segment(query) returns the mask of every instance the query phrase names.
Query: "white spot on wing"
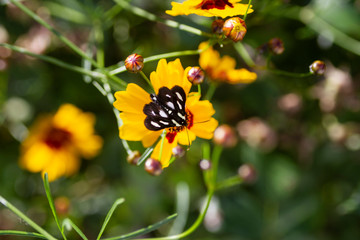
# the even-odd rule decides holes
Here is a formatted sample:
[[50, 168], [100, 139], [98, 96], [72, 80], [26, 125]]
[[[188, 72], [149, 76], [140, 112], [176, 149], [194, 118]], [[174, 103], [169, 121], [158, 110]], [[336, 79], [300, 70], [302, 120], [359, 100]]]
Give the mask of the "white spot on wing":
[[168, 107], [169, 106], [171, 109], [175, 109], [174, 104], [172, 102], [168, 102], [166, 103]]
[[184, 101], [180, 93], [178, 92], [176, 92], [177, 97], [182, 101]]
[[174, 126], [179, 127], [182, 126], [173, 119], [172, 120], [172, 122], [176, 125]]
[[164, 95], [169, 98], [170, 98], [172, 97], [168, 94]]
[[177, 114], [177, 115], [184, 120], [185, 120], [185, 116], [180, 113], [179, 111]]
[[162, 110], [160, 110], [159, 113], [161, 117], [167, 118], [169, 116]]
[[155, 127], [160, 128], [161, 126], [157, 123], [153, 121], [150, 122], [152, 126], [153, 125]]
[[161, 120], [159, 122], [165, 125], [169, 125], [169, 123]]
[[177, 104], [180, 110], [182, 110], [182, 106], [181, 105], [178, 100], [177, 103]]

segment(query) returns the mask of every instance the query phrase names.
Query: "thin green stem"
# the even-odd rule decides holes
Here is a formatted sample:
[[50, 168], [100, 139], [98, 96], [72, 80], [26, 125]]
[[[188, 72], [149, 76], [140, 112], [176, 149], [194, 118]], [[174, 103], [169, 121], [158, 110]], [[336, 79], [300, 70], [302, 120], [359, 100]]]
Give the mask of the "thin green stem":
[[9, 235], [25, 237], [32, 237], [44, 239], [48, 239], [47, 238], [40, 234], [31, 232], [27, 232], [14, 230], [0, 230], [0, 236], [5, 235]]
[[161, 163], [163, 149], [165, 137], [166, 135], [166, 130], [164, 129], [161, 135], [161, 142], [160, 146], [159, 157], [158, 161], [160, 161]]
[[98, 67], [97, 63], [91, 58], [88, 56], [78, 47], [68, 39], [42, 19], [28, 8], [17, 0], [10, 0], [11, 4], [12, 3], [19, 8], [25, 13], [35, 20], [37, 22], [46, 28], [54, 34], [66, 45], [83, 58], [87, 59], [96, 67]]
[[[204, 50], [200, 50], [199, 49], [195, 50], [189, 50], [179, 51], [162, 54], [152, 56], [145, 58], [144, 59], [144, 63], [155, 61], [157, 60], [171, 58], [180, 56], [195, 55], [199, 54]], [[126, 70], [125, 66], [121, 66], [108, 72], [110, 75], [114, 75], [123, 72], [127, 71]], [[116, 66], [112, 66], [107, 69], [115, 68], [114, 67]]]
[[214, 94], [218, 84], [213, 82], [210, 82], [210, 83], [209, 87], [205, 96], [205, 99], [210, 101], [212, 98]]
[[196, 220], [191, 227], [190, 227], [185, 231], [180, 234], [169, 236], [156, 238], [138, 239], [139, 240], [165, 240], [180, 239], [186, 237], [195, 231], [200, 225], [202, 223], [207, 211], [211, 201], [214, 192], [215, 191], [210, 189], [207, 194], [207, 200], [205, 205], [203, 209]]
[[67, 218], [65, 219], [64, 220], [62, 226], [63, 231], [65, 231], [65, 227], [67, 230], [71, 230], [71, 228], [75, 230], [83, 240], [88, 240], [88, 239], [85, 235], [79, 228], [79, 227], [68, 218]]
[[52, 240], [56, 240], [56, 238], [51, 235], [45, 230], [38, 225], [24, 214], [18, 209], [10, 203], [4, 198], [0, 195], [0, 203], [2, 204], [23, 220], [38, 232], [43, 235], [46, 239]]
[[234, 176], [219, 182], [215, 185], [215, 189], [218, 190], [231, 187], [239, 184], [243, 183], [243, 179], [240, 177], [236, 175], [237, 176]]
[[99, 68], [103, 68], [105, 64], [104, 45], [104, 36], [101, 23], [100, 20], [96, 20], [95, 22], [94, 20], [94, 32], [97, 49], [96, 54], [97, 61], [97, 65]]
[[211, 161], [212, 161], [212, 186], [215, 189], [216, 186], [217, 176], [218, 167], [221, 153], [222, 153], [223, 147], [220, 145], [215, 145], [214, 149], [213, 149]]
[[0, 47], [4, 47], [23, 54], [42, 60], [53, 64], [63, 68], [89, 76], [97, 79], [105, 77], [105, 75], [99, 72], [92, 71], [76, 66], [63, 62], [55, 58], [49, 57], [50, 56], [41, 55], [30, 52], [23, 48], [12, 45], [5, 43], [0, 43]]
[[297, 78], [304, 78], [309, 77], [313, 75], [314, 75], [314, 74], [310, 72], [304, 73], [297, 73], [289, 72], [281, 70], [273, 69], [266, 69], [266, 71], [267, 71], [274, 74], [279, 75], [290, 77]]
[[234, 44], [234, 46], [236, 50], [242, 58], [246, 64], [250, 67], [254, 67], [255, 65], [255, 63], [250, 56], [248, 52], [244, 46], [241, 42], [236, 43], [238, 44]]
[[144, 73], [143, 71], [140, 71], [140, 74], [149, 85], [154, 92], [155, 92], [155, 91], [152, 85], [150, 80], [149, 79]]
[[252, 0], [249, 0], [248, 6], [243, 18], [244, 22], [245, 21], [248, 13], [248, 11], [250, 8]]
[[196, 28], [183, 24], [181, 24], [175, 21], [171, 20], [167, 20], [157, 17], [157, 16], [142, 9], [134, 6], [130, 4], [123, 0], [114, 0], [114, 1], [128, 11], [133, 13], [134, 14], [149, 20], [159, 22], [164, 24], [170, 27], [189, 32], [200, 36], [211, 37], [212, 37], [212, 34], [204, 32]]
[[200, 84], [197, 85], [198, 89], [198, 93], [200, 96], [201, 98], [201, 88]]

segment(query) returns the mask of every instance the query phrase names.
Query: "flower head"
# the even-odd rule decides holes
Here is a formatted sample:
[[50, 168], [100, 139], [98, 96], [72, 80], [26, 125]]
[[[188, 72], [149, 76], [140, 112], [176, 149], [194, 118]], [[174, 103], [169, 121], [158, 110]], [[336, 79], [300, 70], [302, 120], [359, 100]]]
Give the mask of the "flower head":
[[172, 154], [172, 150], [178, 143], [184, 145], [189, 145], [197, 136], [201, 138], [211, 139], [218, 122], [212, 116], [215, 112], [210, 101], [200, 101], [200, 96], [190, 93], [191, 84], [186, 77], [190, 67], [184, 70], [179, 59], [168, 63], [163, 59], [158, 62], [157, 70], [152, 72], [150, 76], [151, 83], [156, 93], [150, 94], [135, 84], [129, 83], [125, 91], [119, 91], [115, 93], [116, 100], [114, 106], [121, 111], [120, 116], [123, 121], [123, 125], [119, 128], [119, 134], [120, 138], [131, 141], [142, 141], [143, 147], [149, 147], [154, 144], [165, 129], [165, 136], [164, 141], [158, 141], [151, 156], [152, 159], [159, 160], [163, 168], [167, 167]]
[[[166, 13], [173, 16], [182, 15], [196, 14], [201, 16], [210, 17], [216, 16], [224, 18], [231, 16], [243, 15], [247, 12], [248, 4], [242, 4], [238, 3], [242, 0], [187, 0], [182, 3], [178, 3], [174, 2], [171, 3], [173, 9], [165, 11]], [[254, 11], [249, 7], [248, 14]]]
[[48, 173], [49, 181], [54, 180], [62, 176], [69, 176], [78, 171], [80, 164], [80, 156], [86, 158], [90, 158], [97, 155], [102, 146], [102, 139], [98, 136], [94, 134], [94, 123], [95, 119], [93, 115], [89, 113], [85, 113], [71, 104], [63, 104], [54, 115], [48, 115], [38, 119], [34, 125], [30, 130], [29, 134], [22, 144], [22, 151], [20, 159], [20, 165], [31, 172], [37, 172]]
[[256, 80], [257, 76], [256, 73], [251, 72], [244, 68], [239, 69], [235, 69], [236, 63], [235, 59], [231, 58], [232, 57], [226, 55], [221, 58], [219, 52], [215, 50], [210, 46], [208, 42], [204, 42], [199, 45], [199, 49], [205, 49], [200, 54], [199, 63], [201, 67], [207, 74], [212, 80], [234, 84], [243, 83], [250, 83]]

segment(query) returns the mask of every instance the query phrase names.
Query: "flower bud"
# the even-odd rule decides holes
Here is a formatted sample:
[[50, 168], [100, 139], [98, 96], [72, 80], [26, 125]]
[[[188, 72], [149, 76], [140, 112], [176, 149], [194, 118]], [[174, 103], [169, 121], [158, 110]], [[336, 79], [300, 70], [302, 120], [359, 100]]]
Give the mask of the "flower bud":
[[206, 159], [202, 159], [199, 163], [200, 169], [204, 171], [209, 170], [211, 167], [211, 163], [210, 161]]
[[200, 84], [204, 81], [204, 77], [205, 77], [204, 73], [200, 67], [193, 67], [188, 71], [187, 78], [192, 84], [196, 85]]
[[125, 67], [127, 70], [128, 71], [134, 73], [140, 72], [144, 66], [143, 60], [144, 62], [144, 60], [142, 56], [135, 53], [128, 56], [125, 61]]
[[127, 157], [127, 162], [130, 164], [136, 165], [137, 164], [139, 159], [140, 159], [141, 155], [139, 151], [132, 151]]
[[175, 156], [177, 158], [183, 157], [185, 154], [185, 150], [180, 146], [178, 145], [172, 149], [172, 153], [174, 157]]
[[284, 48], [283, 41], [281, 39], [277, 38], [273, 38], [269, 40], [268, 45], [269, 49], [273, 54], [278, 55], [282, 54], [284, 52]]
[[213, 33], [218, 34], [222, 34], [223, 32], [223, 30], [224, 20], [220, 19], [216, 19], [218, 20], [214, 20], [212, 23], [211, 28]]
[[311, 73], [318, 75], [323, 75], [326, 69], [326, 66], [324, 62], [319, 60], [317, 60], [313, 62], [309, 67]]
[[241, 41], [244, 37], [247, 31], [245, 21], [238, 17], [232, 17], [234, 18], [227, 19], [224, 24], [223, 27], [223, 32], [225, 36], [229, 38], [235, 42]]
[[160, 162], [160, 161], [150, 158], [148, 158], [145, 163], [145, 170], [150, 174], [154, 176], [159, 176], [162, 172], [162, 166]]
[[221, 145], [224, 147], [234, 147], [237, 143], [237, 139], [236, 134], [233, 128], [225, 124], [220, 126], [214, 131], [214, 137], [213, 139], [216, 144]]
[[238, 176], [244, 180], [244, 182], [249, 183], [254, 183], [256, 181], [257, 177], [257, 173], [255, 168], [250, 164], [243, 164], [243, 165], [239, 167], [238, 172]]

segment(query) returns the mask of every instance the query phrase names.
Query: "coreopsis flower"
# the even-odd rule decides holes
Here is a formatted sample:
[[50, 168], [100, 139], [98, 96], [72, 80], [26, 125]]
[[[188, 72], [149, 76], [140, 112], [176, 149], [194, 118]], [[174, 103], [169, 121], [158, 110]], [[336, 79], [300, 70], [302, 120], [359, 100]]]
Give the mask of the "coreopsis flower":
[[[126, 91], [119, 91], [115, 93], [116, 100], [113, 105], [121, 112], [120, 116], [123, 121], [123, 125], [119, 129], [119, 134], [120, 138], [131, 141], [142, 141], [143, 147], [150, 147], [159, 139], [150, 158], [160, 161], [162, 168], [168, 167], [172, 153], [172, 149], [179, 144], [188, 145], [197, 137], [207, 139], [211, 139], [214, 131], [218, 123], [212, 116], [215, 112], [210, 101], [201, 101], [199, 95], [190, 93], [191, 84], [186, 77], [190, 67], [184, 70], [179, 59], [168, 63], [162, 58], [158, 63], [157, 70], [151, 73], [150, 78], [155, 93], [150, 94], [137, 85], [132, 83], [128, 84]], [[166, 135], [163, 141], [159, 138], [164, 130]]]
[[24, 168], [32, 172], [48, 173], [49, 182], [63, 176], [70, 176], [77, 172], [80, 166], [80, 157], [91, 158], [97, 155], [102, 146], [102, 141], [101, 137], [94, 134], [94, 126], [95, 118], [93, 114], [83, 112], [76, 107], [70, 104], [63, 104], [54, 115], [43, 116], [35, 122], [34, 126], [30, 129], [29, 134], [22, 144], [20, 160], [20, 165]]
[[236, 65], [236, 61], [231, 57], [226, 55], [220, 58], [220, 53], [211, 47], [208, 42], [204, 42], [199, 45], [199, 49], [206, 49], [200, 53], [199, 63], [201, 67], [207, 74], [211, 79], [215, 81], [224, 82], [232, 84], [245, 83], [250, 83], [256, 80], [257, 74], [249, 71], [244, 68], [239, 69], [235, 69]]
[[[210, 17], [218, 16], [217, 17], [225, 18], [230, 16], [245, 15], [248, 8], [248, 4], [240, 4], [241, 0], [187, 0], [182, 3], [172, 2], [172, 9], [166, 11], [166, 13], [173, 16], [194, 14], [201, 16]], [[249, 8], [248, 13], [253, 12], [253, 9]]]

